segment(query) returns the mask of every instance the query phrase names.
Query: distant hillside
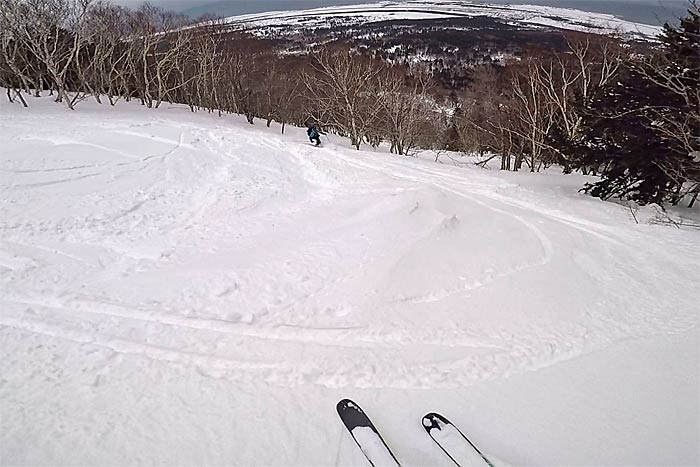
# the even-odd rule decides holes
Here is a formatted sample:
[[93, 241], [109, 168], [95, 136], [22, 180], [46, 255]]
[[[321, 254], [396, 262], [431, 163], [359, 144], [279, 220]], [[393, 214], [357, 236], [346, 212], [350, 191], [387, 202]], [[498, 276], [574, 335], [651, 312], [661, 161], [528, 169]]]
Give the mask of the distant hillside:
[[[652, 25], [660, 25], [666, 22], [674, 22], [680, 17], [684, 16], [687, 10], [688, 0], [492, 0], [488, 3], [520, 5], [535, 4], [543, 6], [566, 8], [613, 15], [628, 21]], [[206, 14], [223, 17], [274, 11], [311, 9], [332, 6], [342, 6], [366, 3], [380, 3], [380, 0], [258, 0], [246, 2], [223, 0], [205, 2], [184, 2], [190, 5], [175, 9], [193, 18]], [[169, 1], [163, 5], [172, 9], [173, 2]], [[461, 3], [484, 3], [480, 0], [473, 2], [465, 1]]]
[[434, 0], [404, 0], [337, 7], [329, 7], [304, 10], [257, 13], [229, 17], [225, 20], [235, 28], [250, 31], [259, 35], [281, 37], [331, 28], [356, 26], [393, 21], [490, 18], [502, 24], [530, 29], [558, 29], [591, 32], [607, 32], [614, 31], [623, 32], [635, 37], [647, 39], [654, 38], [660, 31], [660, 27], [631, 22], [610, 14], [585, 12], [580, 10], [544, 6], [524, 5], [486, 4], [473, 2]]
[[503, 66], [510, 62], [516, 62], [525, 56], [561, 52], [567, 49], [567, 36], [616, 32], [626, 35], [628, 40], [643, 42], [654, 40], [661, 31], [660, 27], [631, 22], [609, 14], [593, 13], [572, 9], [527, 5], [486, 4], [461, 0], [399, 0], [289, 11], [272, 11], [233, 16], [222, 19], [230, 30], [263, 41], [283, 55], [304, 55], [320, 44], [333, 44], [352, 48], [398, 64], [427, 63], [433, 78], [446, 90], [465, 89], [469, 84], [474, 67], [485, 65]]

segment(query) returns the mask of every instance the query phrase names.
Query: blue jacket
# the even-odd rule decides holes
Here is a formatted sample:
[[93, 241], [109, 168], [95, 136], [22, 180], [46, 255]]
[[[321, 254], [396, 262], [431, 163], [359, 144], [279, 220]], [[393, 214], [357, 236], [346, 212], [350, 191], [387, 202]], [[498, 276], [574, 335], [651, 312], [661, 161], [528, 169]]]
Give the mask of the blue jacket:
[[310, 127], [307, 131], [307, 136], [308, 134], [309, 138], [316, 138], [320, 136], [319, 131], [314, 127]]

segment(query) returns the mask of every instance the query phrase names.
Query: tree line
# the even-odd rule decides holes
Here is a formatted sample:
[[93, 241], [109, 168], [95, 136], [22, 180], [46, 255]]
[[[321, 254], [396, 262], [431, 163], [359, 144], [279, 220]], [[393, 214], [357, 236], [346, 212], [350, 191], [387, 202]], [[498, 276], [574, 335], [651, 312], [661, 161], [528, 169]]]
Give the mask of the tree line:
[[377, 146], [386, 140], [395, 154], [410, 155], [419, 149], [444, 149], [480, 154], [480, 164], [499, 158], [501, 170], [539, 170], [553, 165], [600, 176], [600, 180], [583, 188], [591, 194], [605, 199], [615, 197], [643, 203], [678, 203], [688, 197], [693, 205], [700, 191], [700, 16], [696, 1], [690, 1], [688, 14], [678, 26], [665, 25], [659, 44], [639, 46], [608, 35], [570, 34], [565, 52], [528, 54], [503, 66], [485, 65], [471, 68], [467, 90], [446, 89], [436, 84], [429, 66], [419, 63], [400, 64], [381, 58], [381, 51], [358, 51], [347, 45], [315, 47], [302, 54], [280, 54], [273, 41], [256, 39], [231, 30], [216, 20], [193, 22], [148, 4], [135, 10], [90, 0], [0, 0], [0, 82], [10, 101], [28, 106], [26, 97], [47, 91], [71, 110], [86, 98], [114, 105], [120, 100], [137, 100], [150, 109], [167, 102], [186, 104], [193, 111], [243, 114], [251, 125], [258, 119], [270, 123], [302, 125], [310, 121], [349, 139], [358, 150], [364, 144]]

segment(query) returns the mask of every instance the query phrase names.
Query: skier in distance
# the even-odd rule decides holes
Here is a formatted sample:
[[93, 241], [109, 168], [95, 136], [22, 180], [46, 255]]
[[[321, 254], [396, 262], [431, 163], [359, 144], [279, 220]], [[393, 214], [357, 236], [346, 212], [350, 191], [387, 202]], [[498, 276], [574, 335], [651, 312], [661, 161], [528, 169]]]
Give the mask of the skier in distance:
[[320, 146], [321, 144], [320, 135], [325, 135], [325, 133], [318, 129], [317, 125], [311, 120], [307, 125], [307, 134], [311, 142], [316, 146]]

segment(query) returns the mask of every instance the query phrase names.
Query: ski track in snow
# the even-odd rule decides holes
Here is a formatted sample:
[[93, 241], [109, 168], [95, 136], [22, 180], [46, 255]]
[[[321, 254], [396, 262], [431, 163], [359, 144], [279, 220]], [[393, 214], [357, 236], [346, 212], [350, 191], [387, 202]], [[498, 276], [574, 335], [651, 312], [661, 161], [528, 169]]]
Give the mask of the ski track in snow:
[[[518, 200], [516, 196], [494, 193], [492, 182], [479, 173], [475, 181], [458, 172], [452, 173], [384, 156], [372, 158], [334, 149], [311, 150], [299, 144], [262, 139], [254, 133], [190, 126], [171, 138], [124, 128], [126, 121], [106, 130], [117, 138], [133, 137], [168, 149], [131, 158], [141, 162], [140, 170], [124, 174], [112, 160], [99, 172], [44, 182], [20, 183], [23, 175], [50, 173], [58, 168], [14, 170], [9, 188], [18, 193], [55, 184], [75, 184], [91, 176], [125, 182], [126, 192], [96, 192], [98, 209], [83, 219], [72, 216], [2, 224], [5, 257], [20, 258], [5, 263], [2, 326], [152, 359], [229, 372], [229, 376], [239, 380], [243, 373], [282, 385], [295, 385], [301, 382], [341, 387], [359, 379], [367, 387], [412, 387], [459, 386], [551, 365], [616, 341], [661, 332], [685, 332], [696, 324], [683, 315], [662, 322], [653, 310], [632, 309], [627, 313], [596, 316], [589, 322], [564, 321], [552, 327], [525, 324], [516, 334], [504, 329], [461, 327], [457, 320], [449, 326], [428, 322], [420, 335], [395, 320], [352, 319], [354, 307], [366, 307], [366, 314], [379, 313], [383, 305], [401, 312], [401, 308], [468, 300], [471, 294], [503, 282], [514, 283], [526, 275], [540, 275], [563, 252], [548, 230], [556, 223], [560, 234], [594, 237], [606, 253], [615, 247], [627, 256], [635, 254], [606, 227]], [[245, 233], [266, 234], [267, 223], [302, 216], [311, 211], [333, 209], [334, 202], [362, 193], [386, 202], [386, 184], [398, 186], [389, 198], [426, 192], [459, 199], [462, 206], [476, 205], [491, 217], [509, 219], [523, 250], [532, 255], [453, 286], [432, 285], [422, 292], [384, 297], [368, 283], [352, 291], [364, 273], [361, 264], [370, 269], [375, 258], [351, 259], [351, 267], [345, 266], [342, 250], [332, 231], [324, 238], [292, 246], [292, 251], [255, 251], [256, 259], [247, 265], [250, 278], [234, 267], [212, 268], [213, 276], [191, 282], [184, 273], [181, 295], [150, 304], [121, 301], [130, 295], [102, 290], [94, 296], [84, 284], [90, 278], [98, 284], [152, 271], [180, 275], [177, 250], [194, 250], [194, 256], [233, 248], [233, 258], [242, 253], [227, 243], [232, 234], [244, 244], [254, 245]], [[371, 252], [395, 267], [423, 241], [418, 234], [405, 232], [410, 240]], [[78, 135], [66, 139], [33, 137], [34, 141], [87, 147], [128, 158], [127, 152], [80, 140]], [[81, 243], [100, 250], [98, 268], [90, 259], [57, 249], [55, 239], [80, 251]], [[254, 363], [222, 357], [228, 348], [261, 347]], [[322, 319], [329, 325], [310, 325], [319, 315], [316, 297], [331, 298], [335, 292], [341, 294]], [[450, 357], [435, 360], [416, 358], [416, 346], [428, 349], [451, 348]], [[238, 274], [248, 287], [260, 287], [257, 297], [226, 301], [239, 291]], [[228, 203], [237, 198], [251, 197], [251, 203], [238, 209]], [[440, 224], [419, 234], [432, 238], [446, 226]], [[327, 347], [342, 349], [342, 358], [328, 358]], [[346, 180], [339, 176], [350, 167], [358, 171]], [[168, 120], [156, 124], [171, 133]], [[371, 213], [371, 223], [387, 213]], [[243, 223], [235, 235], [228, 226]], [[84, 164], [70, 170], [79, 171], [95, 166]], [[389, 350], [389, 355], [377, 355], [373, 349]], [[306, 358], [300, 362], [296, 357], [303, 349]], [[184, 147], [191, 152], [177, 157]], [[40, 244], [51, 238], [52, 247]], [[606, 272], [594, 266], [594, 274]], [[267, 153], [267, 160], [254, 160]]]
[[[353, 151], [331, 143], [320, 149], [305, 145], [302, 131], [291, 128], [286, 136], [203, 115], [171, 117], [167, 110], [147, 112], [127, 104], [107, 112], [86, 103], [66, 124], [51, 116], [64, 115], [61, 108], [36, 99], [27, 113], [3, 103], [0, 160], [0, 334], [15, 358], [34, 339], [50, 344], [57, 358], [71, 345], [87, 356], [97, 349], [159, 365], [175, 365], [239, 385], [263, 383], [276, 387], [315, 385], [327, 388], [458, 388], [542, 369], [627, 341], [697, 332], [697, 284], [692, 279], [698, 260], [695, 233], [631, 224], [623, 207], [602, 203], [555, 186], [527, 189], [528, 175], [490, 173], [473, 168], [458, 169], [421, 160]], [[99, 378], [103, 367], [88, 368], [85, 378]], [[32, 133], [36, 121], [41, 121], [42, 133]], [[5, 423], [22, 423], [10, 416]]]

